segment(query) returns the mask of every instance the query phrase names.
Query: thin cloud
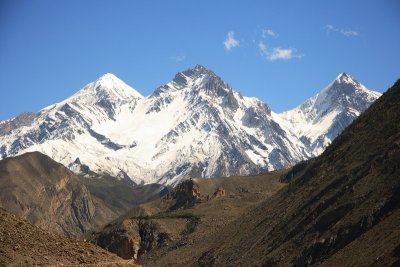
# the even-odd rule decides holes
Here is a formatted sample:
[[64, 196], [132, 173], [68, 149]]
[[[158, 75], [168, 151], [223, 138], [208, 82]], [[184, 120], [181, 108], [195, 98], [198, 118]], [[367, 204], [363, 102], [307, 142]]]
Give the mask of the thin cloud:
[[263, 29], [262, 32], [262, 38], [264, 39], [268, 37], [272, 37], [277, 38], [277, 34], [273, 31], [270, 29]]
[[185, 54], [182, 53], [175, 56], [172, 56], [171, 59], [177, 63], [182, 62], [186, 60], [186, 58]]
[[358, 32], [351, 30], [340, 30], [340, 33], [344, 35], [345, 36], [358, 36]]
[[342, 29], [334, 27], [333, 25], [327, 24], [325, 27], [328, 33], [333, 32], [335, 32], [347, 37], [349, 37], [358, 36], [359, 34], [358, 32], [353, 30], [347, 29]]
[[229, 31], [226, 40], [224, 42], [224, 46], [226, 51], [230, 51], [231, 49], [239, 46], [239, 41], [234, 38], [234, 33], [233, 31]]
[[258, 45], [259, 47], [260, 52], [268, 61], [285, 60], [289, 60], [295, 58], [301, 59], [304, 55], [296, 54], [295, 53], [293, 49], [287, 48], [283, 48], [277, 47], [270, 49], [267, 46], [264, 42], [260, 41]]

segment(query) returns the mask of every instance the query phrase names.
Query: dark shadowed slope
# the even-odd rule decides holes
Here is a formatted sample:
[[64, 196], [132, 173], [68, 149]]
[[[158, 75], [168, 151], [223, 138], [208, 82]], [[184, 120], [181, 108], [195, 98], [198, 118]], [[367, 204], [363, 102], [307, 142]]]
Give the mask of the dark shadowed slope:
[[124, 260], [90, 243], [75, 239], [71, 239], [51, 234], [22, 220], [0, 208], [0, 266], [62, 266], [60, 265], [75, 266], [79, 265], [88, 266], [136, 266], [132, 260]]
[[[277, 194], [232, 224], [214, 238], [225, 241], [205, 251], [197, 263], [215, 264], [219, 266], [307, 266], [319, 263], [340, 266], [344, 263], [359, 265], [362, 261], [365, 265], [388, 266], [399, 264], [399, 252], [400, 239], [396, 238], [399, 234], [400, 178], [400, 80], [379, 99], [334, 141], [322, 155], [298, 169], [291, 183]], [[386, 243], [378, 250], [372, 249], [381, 243]], [[361, 259], [350, 257], [363, 255]], [[376, 259], [382, 262], [375, 263]]]

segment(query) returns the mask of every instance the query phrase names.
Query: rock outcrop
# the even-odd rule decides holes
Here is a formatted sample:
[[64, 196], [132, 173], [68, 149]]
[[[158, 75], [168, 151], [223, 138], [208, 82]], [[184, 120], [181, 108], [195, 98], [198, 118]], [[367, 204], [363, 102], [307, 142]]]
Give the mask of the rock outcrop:
[[139, 257], [147, 254], [155, 248], [163, 246], [169, 241], [169, 234], [161, 230], [159, 225], [155, 220], [147, 219], [127, 219], [116, 225], [107, 225], [102, 232], [91, 237], [91, 242], [111, 252], [116, 254], [124, 259], [131, 259], [138, 260]]
[[194, 206], [201, 196], [199, 186], [191, 179], [190, 179], [181, 183], [169, 193], [166, 197], [167, 200], [172, 200], [176, 202], [171, 206], [168, 208], [171, 210], [183, 209], [188, 208]]
[[213, 196], [214, 198], [219, 197], [224, 197], [226, 195], [225, 190], [221, 187], [220, 187], [214, 192]]

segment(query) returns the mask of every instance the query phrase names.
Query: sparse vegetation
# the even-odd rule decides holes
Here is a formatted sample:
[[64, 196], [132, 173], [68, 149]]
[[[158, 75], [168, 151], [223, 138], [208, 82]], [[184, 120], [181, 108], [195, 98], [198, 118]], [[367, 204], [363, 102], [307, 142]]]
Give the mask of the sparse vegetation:
[[185, 230], [182, 233], [182, 234], [187, 235], [192, 233], [196, 230], [198, 223], [199, 225], [200, 220], [200, 216], [193, 215], [193, 216], [187, 219], [187, 222]]

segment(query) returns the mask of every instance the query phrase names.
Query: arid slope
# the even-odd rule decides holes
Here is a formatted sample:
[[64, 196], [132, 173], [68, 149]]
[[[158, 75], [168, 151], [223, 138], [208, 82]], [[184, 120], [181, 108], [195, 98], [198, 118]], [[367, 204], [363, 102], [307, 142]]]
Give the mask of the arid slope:
[[63, 265], [72, 266], [136, 266], [132, 260], [124, 260], [115, 255], [104, 250], [90, 243], [75, 239], [71, 239], [51, 234], [22, 220], [0, 208], [0, 266], [59, 266]]
[[12, 213], [52, 233], [56, 233], [68, 236], [80, 236], [87, 231], [99, 226], [116, 218], [127, 211], [135, 205], [157, 198], [163, 193], [161, 186], [151, 185], [136, 187], [114, 178], [107, 177], [99, 178], [86, 178], [78, 176], [59, 163], [38, 152], [33, 152], [0, 161], [0, 206]]
[[214, 238], [221, 241], [218, 245], [212, 246], [204, 252], [201, 258], [191, 259], [192, 265], [241, 266], [307, 266], [314, 265], [341, 266], [348, 265], [359, 266], [363, 264], [367, 266], [398, 266], [400, 239], [396, 238], [399, 234], [400, 180], [400, 80], [379, 99], [335, 140], [320, 157], [294, 168], [292, 172], [285, 176], [285, 180], [293, 180], [278, 193], [222, 230]]
[[187, 265], [186, 260], [196, 254], [201, 243], [201, 249], [206, 249], [210, 246], [210, 242], [202, 242], [223, 229], [231, 222], [241, 216], [246, 210], [275, 193], [285, 185], [278, 181], [283, 172], [273, 172], [267, 174], [248, 177], [231, 177], [208, 179], [195, 179], [186, 181], [180, 184], [166, 196], [158, 200], [138, 206], [117, 220], [108, 224], [100, 231], [94, 233], [88, 238], [93, 242], [125, 258], [137, 258], [141, 264], [165, 266], [170, 264], [174, 266]]

